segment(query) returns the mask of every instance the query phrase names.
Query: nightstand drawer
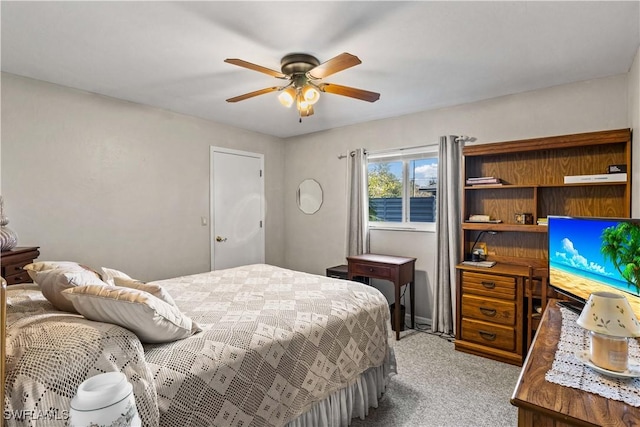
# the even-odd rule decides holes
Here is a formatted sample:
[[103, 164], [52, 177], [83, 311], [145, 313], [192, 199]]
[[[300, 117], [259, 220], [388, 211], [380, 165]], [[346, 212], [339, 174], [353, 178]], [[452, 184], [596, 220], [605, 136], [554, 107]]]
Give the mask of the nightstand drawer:
[[26, 271], [23, 270], [21, 273], [19, 273], [11, 275], [3, 276], [7, 283], [7, 285], [12, 285], [21, 283], [32, 282], [31, 278]]
[[514, 328], [485, 322], [468, 319], [462, 319], [462, 338], [463, 340], [477, 343], [491, 347], [508, 351], [515, 351], [516, 334]]
[[462, 296], [462, 316], [466, 318], [470, 318], [512, 326], [516, 324], [516, 306], [515, 302], [509, 302], [497, 299], [487, 298], [483, 298], [476, 296], [466, 294]]
[[374, 265], [362, 264], [354, 264], [352, 269], [356, 276], [361, 274], [368, 277], [391, 280], [392, 278], [392, 273], [393, 269], [387, 267]]
[[22, 273], [26, 273], [26, 271], [22, 269], [26, 265], [31, 263], [31, 260], [26, 260], [26, 261], [15, 264], [11, 264], [3, 267], [2, 269], [4, 276], [9, 276]]
[[516, 298], [516, 280], [514, 277], [472, 272], [464, 271], [462, 274], [462, 293], [470, 293], [497, 298], [513, 300]]

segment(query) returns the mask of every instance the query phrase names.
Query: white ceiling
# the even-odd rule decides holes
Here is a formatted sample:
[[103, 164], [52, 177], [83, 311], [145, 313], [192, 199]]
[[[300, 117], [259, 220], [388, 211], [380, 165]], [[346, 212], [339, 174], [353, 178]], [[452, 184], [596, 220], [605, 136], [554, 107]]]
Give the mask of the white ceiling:
[[[640, 1], [499, 2], [361, 1], [315, 2], [154, 2], [17, 2], [1, 1], [2, 71], [165, 109], [280, 137], [288, 137], [342, 126], [628, 72], [640, 44]], [[345, 51], [360, 57], [362, 64], [330, 76], [326, 81], [382, 93], [379, 101], [371, 103], [326, 93], [315, 107], [315, 114], [299, 123], [296, 109], [287, 110], [277, 102], [277, 92], [230, 104], [224, 99], [283, 83], [265, 74], [224, 63], [224, 58], [238, 58], [279, 71], [281, 57], [291, 52], [306, 52], [323, 62]]]

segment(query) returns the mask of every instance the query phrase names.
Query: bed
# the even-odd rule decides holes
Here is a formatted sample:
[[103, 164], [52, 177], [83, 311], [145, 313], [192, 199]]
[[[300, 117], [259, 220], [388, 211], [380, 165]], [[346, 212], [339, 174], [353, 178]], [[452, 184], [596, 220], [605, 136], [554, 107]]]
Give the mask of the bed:
[[137, 331], [112, 323], [89, 320], [83, 315], [55, 309], [36, 283], [8, 287], [6, 294], [6, 350], [4, 416], [7, 426], [64, 426], [71, 400], [82, 381], [101, 372], [122, 371], [132, 383], [138, 412], [144, 426], [347, 426], [353, 417], [365, 418], [370, 407], [376, 407], [396, 367], [390, 336], [389, 303], [379, 291], [364, 284], [294, 271], [263, 264], [257, 264], [158, 281], [151, 283], [168, 293], [183, 315], [193, 322], [189, 336], [167, 342], [142, 342]]

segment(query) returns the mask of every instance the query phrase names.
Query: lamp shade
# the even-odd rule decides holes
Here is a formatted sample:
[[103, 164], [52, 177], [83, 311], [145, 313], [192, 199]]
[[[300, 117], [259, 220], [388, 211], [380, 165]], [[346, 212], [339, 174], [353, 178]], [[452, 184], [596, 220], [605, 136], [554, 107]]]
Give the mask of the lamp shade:
[[302, 91], [303, 92], [303, 96], [305, 100], [310, 105], [314, 105], [319, 99], [320, 95], [318, 90], [314, 87], [308, 84], [306, 85], [305, 85]]
[[640, 325], [627, 299], [621, 294], [610, 292], [594, 292], [589, 297], [577, 321], [577, 324], [588, 330], [596, 332], [605, 335], [616, 337], [635, 337], [640, 336]]
[[289, 108], [293, 105], [296, 94], [295, 90], [293, 88], [289, 87], [281, 92], [281, 93], [278, 97], [279, 100], [282, 105], [288, 108]]

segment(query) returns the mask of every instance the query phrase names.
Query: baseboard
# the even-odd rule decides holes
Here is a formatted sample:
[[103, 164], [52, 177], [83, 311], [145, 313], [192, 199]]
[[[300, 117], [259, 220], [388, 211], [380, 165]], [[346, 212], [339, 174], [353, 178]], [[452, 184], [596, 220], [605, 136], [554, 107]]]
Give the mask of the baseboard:
[[[424, 325], [428, 326], [430, 328], [432, 324], [432, 319], [419, 316], [415, 315], [415, 323], [420, 325], [424, 327]], [[411, 323], [411, 318], [410, 314], [406, 314], [404, 319], [405, 325], [410, 325]]]

